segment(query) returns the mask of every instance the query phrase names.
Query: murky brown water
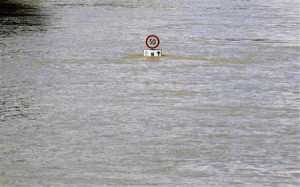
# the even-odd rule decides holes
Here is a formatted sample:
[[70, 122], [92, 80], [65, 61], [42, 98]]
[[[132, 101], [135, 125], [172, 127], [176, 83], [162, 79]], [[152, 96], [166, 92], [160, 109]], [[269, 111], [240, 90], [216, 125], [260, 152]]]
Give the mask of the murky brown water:
[[[292, 0], [250, 1], [238, 0], [226, 1], [217, 0], [207, 1], [189, 0], [143, 1], [50, 0], [46, 1], [27, 1], [27, 5], [8, 7], [0, 3], [0, 186], [252, 186], [299, 186], [299, 46], [299, 3]], [[142, 56], [146, 37], [149, 33], [159, 35], [164, 56], [160, 58], [146, 58]]]

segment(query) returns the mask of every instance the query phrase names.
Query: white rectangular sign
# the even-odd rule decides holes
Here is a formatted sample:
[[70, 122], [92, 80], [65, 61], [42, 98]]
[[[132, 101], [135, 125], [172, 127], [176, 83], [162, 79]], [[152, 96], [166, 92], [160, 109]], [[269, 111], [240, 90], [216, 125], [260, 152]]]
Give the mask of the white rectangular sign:
[[147, 57], [155, 56], [153, 57], [162, 56], [162, 50], [160, 49], [146, 49], [148, 50], [144, 50], [144, 56], [149, 56]]

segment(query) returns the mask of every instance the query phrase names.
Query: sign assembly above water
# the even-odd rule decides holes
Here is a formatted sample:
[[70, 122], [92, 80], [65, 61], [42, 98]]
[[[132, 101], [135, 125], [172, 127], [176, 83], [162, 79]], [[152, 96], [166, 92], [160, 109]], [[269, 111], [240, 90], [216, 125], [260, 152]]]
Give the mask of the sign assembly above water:
[[160, 42], [160, 39], [155, 35], [149, 35], [146, 39], [146, 46], [151, 49], [148, 49], [144, 50], [144, 56], [152, 56], [156, 57], [158, 56], [162, 56], [162, 50], [160, 49], [155, 49], [159, 46]]

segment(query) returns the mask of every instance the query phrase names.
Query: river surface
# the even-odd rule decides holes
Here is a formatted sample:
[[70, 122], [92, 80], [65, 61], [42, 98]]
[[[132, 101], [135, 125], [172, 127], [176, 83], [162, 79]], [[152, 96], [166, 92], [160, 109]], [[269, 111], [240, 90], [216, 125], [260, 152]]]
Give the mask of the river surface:
[[[299, 106], [300, 102], [299, 69], [299, 24], [299, 1], [295, 0], [146, 0], [56, 0], [36, 1], [32, 0], [21, 6], [5, 7], [0, 4], [0, 106], [0, 186], [26, 186], [30, 187], [41, 186], [53, 187], [80, 186], [220, 186], [258, 186], [295, 187], [300, 185]], [[159, 58], [146, 58], [142, 56], [146, 37], [151, 34], [159, 35], [164, 56]]]

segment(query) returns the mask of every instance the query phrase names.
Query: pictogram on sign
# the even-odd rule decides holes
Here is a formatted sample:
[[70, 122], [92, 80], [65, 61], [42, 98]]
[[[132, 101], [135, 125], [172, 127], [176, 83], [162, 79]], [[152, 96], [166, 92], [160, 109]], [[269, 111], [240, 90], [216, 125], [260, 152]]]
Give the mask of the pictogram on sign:
[[152, 49], [154, 50], [150, 49], [146, 49], [148, 50], [144, 50], [144, 56], [153, 57], [157, 57], [162, 56], [162, 50], [160, 49]]

